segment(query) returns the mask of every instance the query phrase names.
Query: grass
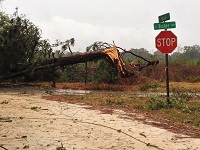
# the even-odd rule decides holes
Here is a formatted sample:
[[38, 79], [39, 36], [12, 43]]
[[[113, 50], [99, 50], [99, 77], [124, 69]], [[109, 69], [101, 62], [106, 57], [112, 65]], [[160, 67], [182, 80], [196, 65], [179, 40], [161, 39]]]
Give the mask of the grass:
[[165, 87], [164, 86], [158, 83], [152, 83], [154, 84], [149, 83], [145, 83], [141, 85], [140, 88], [141, 91], [145, 91], [149, 89], [152, 89], [153, 93], [154, 92], [158, 91], [158, 87], [159, 88]]
[[200, 97], [189, 94], [173, 94], [170, 99], [170, 103], [167, 103], [165, 99], [162, 98], [164, 97], [151, 97], [147, 99], [145, 103], [137, 104], [138, 106], [137, 108], [148, 112], [153, 114], [159, 117], [160, 118], [164, 118], [174, 123], [180, 123], [191, 126], [192, 127], [200, 130], [200, 118], [199, 120], [200, 112], [200, 100], [199, 102]]

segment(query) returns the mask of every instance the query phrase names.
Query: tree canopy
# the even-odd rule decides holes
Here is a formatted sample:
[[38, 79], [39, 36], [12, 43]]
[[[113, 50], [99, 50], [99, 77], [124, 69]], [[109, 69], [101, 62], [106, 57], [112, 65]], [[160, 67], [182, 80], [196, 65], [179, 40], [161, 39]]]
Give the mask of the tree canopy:
[[27, 19], [25, 19], [25, 16], [19, 16], [17, 9], [16, 8], [16, 12], [10, 17], [2, 12], [0, 14], [0, 58], [1, 56], [0, 63], [0, 74], [3, 75], [18, 71], [23, 69], [26, 65], [31, 65], [34, 61], [35, 55], [37, 51], [37, 47], [39, 43], [41, 32], [39, 28]]

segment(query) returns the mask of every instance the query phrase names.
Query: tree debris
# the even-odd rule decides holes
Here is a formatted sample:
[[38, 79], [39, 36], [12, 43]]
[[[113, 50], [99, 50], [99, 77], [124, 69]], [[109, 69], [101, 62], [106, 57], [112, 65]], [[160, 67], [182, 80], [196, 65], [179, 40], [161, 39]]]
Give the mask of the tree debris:
[[[28, 68], [25, 70], [9, 75], [5, 76], [0, 76], [0, 81], [5, 80], [6, 80], [20, 76], [21, 76], [30, 72], [31, 71], [35, 71], [48, 68], [54, 68], [60, 66], [73, 65], [71, 64], [84, 63], [90, 61], [98, 60], [103, 58], [107, 58], [109, 59], [111, 63], [113, 63], [118, 70], [119, 72], [119, 76], [124, 77], [131, 76], [129, 75], [134, 75], [134, 71], [132, 70], [138, 70], [140, 71], [146, 67], [151, 66], [155, 66], [160, 62], [157, 60], [151, 61], [146, 59], [141, 56], [137, 55], [130, 51], [127, 51], [117, 46], [105, 43], [101, 43], [101, 45], [96, 45], [101, 48], [98, 50], [85, 52], [85, 53], [76, 54], [64, 57], [50, 59], [41, 64], [39, 64], [36, 66], [32, 66]], [[123, 60], [123, 56], [125, 53], [129, 53], [145, 61], [146, 63], [145, 65], [139, 64], [131, 65], [133, 64], [126, 64]], [[121, 53], [118, 51], [120, 50], [124, 51]]]

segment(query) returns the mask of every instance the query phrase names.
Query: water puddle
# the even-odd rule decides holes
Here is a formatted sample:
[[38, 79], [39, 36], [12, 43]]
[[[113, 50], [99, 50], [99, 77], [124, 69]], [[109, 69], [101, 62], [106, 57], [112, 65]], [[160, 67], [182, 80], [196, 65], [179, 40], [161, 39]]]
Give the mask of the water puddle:
[[65, 94], [70, 95], [84, 95], [90, 93], [90, 91], [86, 90], [80, 90], [66, 89], [57, 89], [52, 91], [53, 93], [51, 94], [61, 95]]

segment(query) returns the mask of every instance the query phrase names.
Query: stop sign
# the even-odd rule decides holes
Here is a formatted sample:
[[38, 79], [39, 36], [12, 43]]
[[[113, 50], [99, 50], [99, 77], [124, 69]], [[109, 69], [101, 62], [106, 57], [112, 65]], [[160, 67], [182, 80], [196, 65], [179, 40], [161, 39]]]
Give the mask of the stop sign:
[[175, 35], [170, 31], [162, 31], [156, 36], [155, 40], [156, 48], [161, 52], [165, 54], [171, 53], [177, 46], [177, 39], [176, 35]]

